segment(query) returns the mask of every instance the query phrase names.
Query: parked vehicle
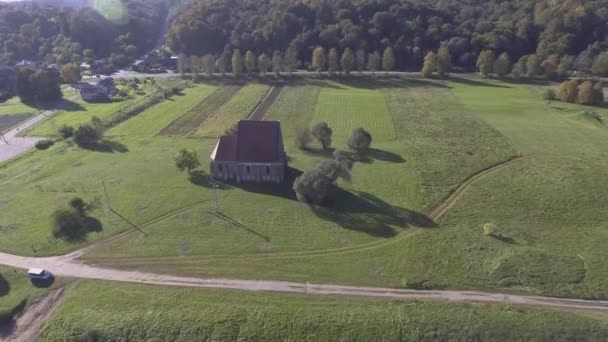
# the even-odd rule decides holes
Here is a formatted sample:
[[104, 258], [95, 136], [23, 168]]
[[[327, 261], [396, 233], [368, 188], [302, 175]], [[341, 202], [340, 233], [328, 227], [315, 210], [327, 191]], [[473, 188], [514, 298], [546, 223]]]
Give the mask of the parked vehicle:
[[30, 279], [43, 280], [48, 280], [53, 278], [53, 277], [52, 273], [46, 270], [42, 269], [33, 268], [28, 270], [27, 274]]

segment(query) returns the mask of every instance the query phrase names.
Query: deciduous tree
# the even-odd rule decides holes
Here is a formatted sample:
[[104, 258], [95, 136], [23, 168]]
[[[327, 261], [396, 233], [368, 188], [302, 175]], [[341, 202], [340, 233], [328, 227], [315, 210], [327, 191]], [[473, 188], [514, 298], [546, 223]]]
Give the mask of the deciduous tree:
[[202, 59], [203, 70], [207, 73], [208, 76], [212, 76], [210, 75], [215, 72], [216, 64], [215, 58], [210, 54], [206, 54]]
[[261, 75], [265, 77], [268, 71], [271, 66], [271, 61], [269, 57], [265, 54], [261, 54], [258, 59], [258, 68], [261, 74]]
[[362, 128], [356, 128], [351, 134], [347, 142], [348, 147], [353, 150], [357, 151], [366, 150], [371, 146], [372, 141], [372, 137], [369, 132]]
[[175, 159], [176, 167], [182, 172], [186, 171], [190, 174], [192, 174], [192, 171], [199, 167], [200, 163], [197, 153], [194, 151], [190, 151], [186, 149], [181, 149]]
[[337, 49], [333, 48], [329, 50], [328, 59], [328, 70], [330, 75], [332, 75], [339, 70], [340, 65], [339, 64], [339, 55], [337, 51]]
[[367, 69], [373, 73], [371, 74], [375, 74], [375, 72], [379, 70], [381, 65], [381, 58], [380, 54], [376, 51], [370, 54], [369, 53], [368, 60]]
[[332, 136], [333, 130], [324, 122], [320, 122], [315, 125], [312, 130], [312, 134], [322, 146], [324, 150], [328, 150], [331, 145], [332, 140]]
[[361, 48], [358, 48], [356, 54], [356, 66], [357, 70], [361, 73], [365, 70], [366, 66], [367, 53], [366, 53], [365, 49]]
[[506, 52], [504, 52], [497, 58], [493, 65], [493, 69], [496, 74], [499, 78], [503, 78], [511, 72], [511, 64], [509, 56]]
[[451, 70], [452, 64], [452, 57], [447, 47], [442, 47], [438, 50], [437, 57], [436, 69], [439, 74], [442, 77], [448, 74]]
[[395, 55], [392, 47], [387, 47], [384, 51], [382, 59], [382, 67], [386, 73], [394, 69], [395, 65]]
[[243, 60], [242, 55], [239, 49], [235, 49], [233, 53], [231, 60], [232, 68], [232, 70], [234, 77], [238, 77], [241, 75], [243, 67]]
[[484, 77], [488, 77], [493, 71], [493, 67], [495, 60], [495, 56], [494, 51], [490, 50], [483, 50], [479, 55], [476, 65], [478, 70]]
[[341, 60], [341, 67], [345, 74], [349, 75], [355, 66], [355, 57], [353, 52], [350, 48], [346, 48], [342, 55]]
[[313, 69], [320, 73], [322, 71], [325, 69], [326, 62], [326, 58], [325, 51], [322, 47], [317, 47], [313, 50], [312, 65]]
[[430, 51], [425, 55], [421, 73], [423, 77], [428, 78], [432, 76], [437, 67], [437, 56], [434, 52]]
[[558, 92], [558, 96], [561, 101], [565, 102], [572, 103], [576, 102], [578, 95], [578, 86], [576, 80], [567, 80], [562, 83], [559, 88]]
[[71, 64], [66, 64], [61, 68], [60, 73], [62, 79], [67, 83], [76, 83], [80, 81], [81, 79], [81, 74], [80, 67], [74, 64], [69, 63]]
[[272, 61], [272, 69], [276, 77], [279, 77], [284, 68], [284, 62], [283, 57], [280, 51], [274, 51]]
[[531, 55], [530, 54], [526, 60], [526, 75], [530, 77], [538, 75], [540, 71], [540, 62], [538, 57], [535, 53]]
[[245, 56], [245, 67], [249, 75], [256, 71], [257, 59], [255, 54], [250, 50], [248, 50]]

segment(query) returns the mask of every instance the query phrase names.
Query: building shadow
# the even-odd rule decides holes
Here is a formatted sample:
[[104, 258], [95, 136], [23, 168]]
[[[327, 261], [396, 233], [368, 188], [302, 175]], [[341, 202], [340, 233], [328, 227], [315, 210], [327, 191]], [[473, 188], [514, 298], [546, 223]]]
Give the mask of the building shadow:
[[127, 146], [117, 141], [107, 140], [103, 140], [102, 142], [96, 143], [79, 144], [78, 146], [84, 149], [96, 152], [109, 153], [125, 153], [130, 151]]
[[194, 170], [188, 174], [188, 178], [191, 183], [195, 185], [207, 188], [213, 188], [211, 182], [213, 181], [217, 187], [217, 189], [224, 190], [228, 190], [232, 188], [232, 187], [225, 183], [221, 181], [215, 180], [212, 179], [209, 174], [208, 174], [202, 170]]
[[410, 227], [429, 228], [434, 228], [438, 226], [432, 219], [421, 213], [412, 210], [394, 206], [369, 193], [361, 192], [353, 193], [337, 187], [334, 198], [324, 206], [309, 205], [313, 212], [320, 218], [334, 223], [345, 229], [357, 231], [376, 237], [383, 238], [391, 238], [397, 235], [400, 230]]
[[293, 189], [293, 184], [296, 178], [304, 173], [300, 170], [287, 166], [285, 173], [285, 179], [283, 183], [275, 184], [277, 183], [241, 183], [231, 182], [230, 185], [242, 190], [253, 193], [285, 198], [285, 199], [297, 201], [296, 195]]

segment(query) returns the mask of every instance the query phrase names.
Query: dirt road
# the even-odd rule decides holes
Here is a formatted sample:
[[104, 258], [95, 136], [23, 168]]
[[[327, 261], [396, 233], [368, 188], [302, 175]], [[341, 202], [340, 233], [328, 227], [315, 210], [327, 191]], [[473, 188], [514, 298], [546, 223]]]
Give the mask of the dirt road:
[[426, 291], [385, 288], [287, 282], [286, 281], [223, 279], [185, 277], [109, 269], [85, 265], [75, 260], [79, 253], [74, 253], [64, 256], [41, 258], [23, 257], [0, 253], [0, 264], [18, 268], [24, 268], [37, 267], [52, 270], [56, 276], [109, 281], [185, 287], [231, 289], [249, 291], [262, 291], [326, 295], [338, 295], [372, 297], [415, 300], [434, 300], [461, 303], [465, 302], [474, 303], [507, 304], [548, 307], [572, 310], [584, 309], [608, 312], [608, 301], [598, 301], [571, 299], [562, 299], [545, 297], [481, 292], [477, 291]]
[[[33, 148], [38, 141], [44, 139], [37, 137], [20, 137], [19, 134], [23, 131], [35, 126], [43, 120], [59, 111], [64, 101], [63, 101], [58, 105], [57, 109], [48, 110], [40, 113], [25, 121], [9, 131], [3, 133], [6, 141], [0, 140], [0, 162], [10, 159], [23, 153]], [[75, 102], [79, 99], [79, 95], [75, 95], [67, 101]]]

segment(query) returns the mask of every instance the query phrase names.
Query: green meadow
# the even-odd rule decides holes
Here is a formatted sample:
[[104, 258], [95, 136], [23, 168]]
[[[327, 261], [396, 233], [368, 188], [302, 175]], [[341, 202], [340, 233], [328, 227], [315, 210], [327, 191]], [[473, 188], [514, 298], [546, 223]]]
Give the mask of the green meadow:
[[63, 304], [41, 332], [41, 341], [62, 341], [77, 340], [87, 335], [110, 341], [319, 341], [463, 341], [470, 340], [493, 341], [564, 341], [579, 340], [600, 341], [608, 338], [608, 323], [604, 317], [536, 309], [525, 309], [509, 306], [490, 306], [474, 304], [430, 303], [306, 295], [286, 295], [213, 290], [166, 288], [148, 286], [82, 282], [69, 289]]
[[[68, 141], [0, 165], [0, 229], [5, 238], [0, 241], [0, 250], [29, 255], [51, 255], [73, 250], [124, 231], [131, 233], [88, 251], [84, 261], [110, 267], [201, 276], [259, 278], [432, 289], [486, 289], [589, 298], [608, 298], [608, 279], [604, 262], [606, 195], [604, 153], [608, 131], [583, 112], [593, 110], [605, 116], [605, 110], [542, 100], [540, 87], [487, 80], [452, 79], [448, 82], [381, 78], [356, 81], [301, 80], [286, 86], [266, 113], [265, 120], [281, 120], [292, 178], [332, 156], [315, 142], [308, 151], [299, 151], [292, 142], [295, 130], [325, 120], [334, 130], [333, 148], [342, 149], [351, 130], [360, 126], [371, 130], [374, 144], [354, 167], [352, 183], [341, 183], [335, 202], [326, 207], [311, 207], [296, 201], [289, 185], [277, 186], [225, 184], [218, 192], [218, 202], [224, 218], [214, 215], [215, 205], [207, 176], [190, 179], [175, 168], [174, 157], [181, 147], [198, 151], [204, 171], [217, 137], [237, 119], [246, 117], [268, 92], [268, 85], [196, 85], [107, 131], [108, 152], [83, 150]], [[72, 242], [51, 238], [51, 213], [77, 195], [94, 204], [90, 216], [99, 221], [99, 228]], [[517, 157], [522, 158], [475, 179], [458, 197], [444, 216], [434, 222], [428, 215], [471, 176]], [[483, 226], [492, 223], [497, 229], [495, 237], [484, 235]], [[517, 133], [534, 128], [547, 134]], [[189, 135], [202, 132], [207, 139]], [[586, 153], [574, 153], [588, 146]], [[553, 133], [553, 143], [545, 141]]]

